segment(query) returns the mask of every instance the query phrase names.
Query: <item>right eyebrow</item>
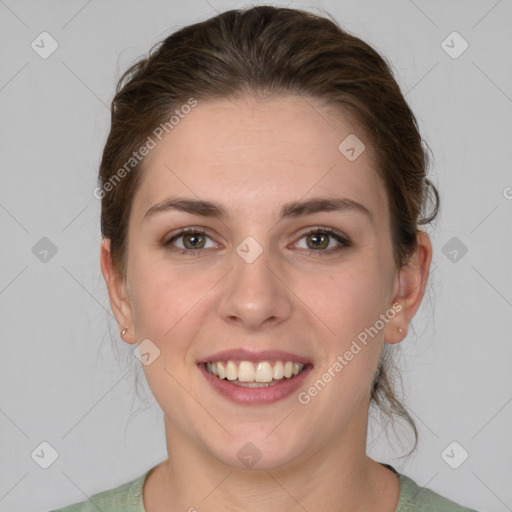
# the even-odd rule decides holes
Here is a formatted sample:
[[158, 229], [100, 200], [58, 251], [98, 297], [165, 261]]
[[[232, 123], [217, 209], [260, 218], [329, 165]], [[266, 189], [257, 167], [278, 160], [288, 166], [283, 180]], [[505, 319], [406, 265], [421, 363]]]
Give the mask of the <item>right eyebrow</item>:
[[229, 217], [225, 208], [221, 204], [214, 201], [210, 201], [181, 198], [170, 198], [154, 205], [144, 214], [144, 219], [149, 218], [157, 214], [170, 210], [176, 210], [185, 212], [200, 216], [210, 217], [225, 218]]

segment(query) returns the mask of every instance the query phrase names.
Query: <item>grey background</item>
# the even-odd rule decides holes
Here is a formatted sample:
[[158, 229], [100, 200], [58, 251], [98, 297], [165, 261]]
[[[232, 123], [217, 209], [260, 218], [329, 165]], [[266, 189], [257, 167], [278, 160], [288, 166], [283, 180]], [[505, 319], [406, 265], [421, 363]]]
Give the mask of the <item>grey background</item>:
[[[177, 28], [247, 4], [217, 0], [169, 1], [0, 1], [0, 94], [1, 158], [0, 219], [2, 243], [0, 254], [0, 303], [2, 347], [0, 362], [0, 511], [40, 511], [67, 505], [135, 478], [167, 457], [161, 411], [149, 394], [148, 408], [135, 392], [131, 347], [119, 340], [99, 266], [99, 202], [93, 195], [98, 167], [110, 120], [108, 107], [121, 72], [152, 45]], [[400, 84], [419, 121], [422, 134], [433, 151], [432, 178], [441, 192], [442, 208], [437, 224], [428, 229], [434, 245], [431, 285], [402, 347], [401, 364], [406, 401], [420, 430], [420, 445], [415, 455], [407, 459], [395, 458], [405, 452], [377, 432], [369, 444], [370, 454], [447, 497], [482, 511], [512, 511], [511, 373], [512, 283], [511, 263], [512, 177], [511, 169], [512, 69], [512, 3], [508, 1], [334, 1], [282, 2], [274, 5], [327, 10], [348, 30], [372, 44], [392, 62]], [[30, 45], [42, 31], [48, 31], [60, 46], [45, 60]], [[470, 456], [456, 470], [449, 466], [440, 454], [455, 440]], [[447, 55], [441, 43], [456, 30], [470, 45], [457, 59]], [[51, 453], [42, 442], [50, 443], [59, 456], [47, 470], [39, 466], [35, 453]], [[58, 252], [44, 256], [45, 237], [52, 241]], [[450, 453], [452, 461], [460, 458], [460, 448]], [[143, 380], [140, 395], [148, 392]], [[461, 49], [460, 41], [448, 44]]]

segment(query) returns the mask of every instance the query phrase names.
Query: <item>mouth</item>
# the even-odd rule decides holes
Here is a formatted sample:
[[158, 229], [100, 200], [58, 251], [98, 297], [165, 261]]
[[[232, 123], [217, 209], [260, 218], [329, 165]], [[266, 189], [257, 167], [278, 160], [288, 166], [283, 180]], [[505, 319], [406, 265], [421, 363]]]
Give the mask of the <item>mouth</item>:
[[287, 352], [277, 351], [264, 351], [256, 353], [242, 349], [221, 352], [210, 356], [198, 362], [197, 366], [207, 381], [216, 392], [233, 402], [247, 405], [270, 404], [288, 397], [302, 386], [313, 365], [305, 358]]
[[291, 379], [303, 372], [306, 366], [305, 364], [288, 360], [283, 361], [279, 360], [276, 361], [268, 360], [256, 362], [246, 361], [226, 360], [228, 361], [215, 361], [203, 363], [207, 372], [221, 380], [226, 380], [237, 386], [252, 388], [260, 388], [272, 386], [282, 383], [284, 380]]

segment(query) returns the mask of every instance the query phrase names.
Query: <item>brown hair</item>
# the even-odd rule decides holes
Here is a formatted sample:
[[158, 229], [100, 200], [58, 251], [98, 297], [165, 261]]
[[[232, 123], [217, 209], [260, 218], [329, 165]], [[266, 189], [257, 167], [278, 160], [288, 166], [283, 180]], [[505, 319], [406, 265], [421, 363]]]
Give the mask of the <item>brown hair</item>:
[[[121, 274], [125, 276], [125, 243], [132, 201], [139, 182], [142, 160], [129, 169], [125, 165], [133, 156], [133, 152], [144, 145], [158, 126], [169, 124], [170, 116], [193, 98], [197, 101], [232, 97], [244, 94], [259, 94], [266, 98], [287, 94], [299, 94], [319, 99], [354, 118], [370, 142], [376, 169], [386, 188], [390, 214], [390, 230], [395, 263], [398, 270], [416, 250], [418, 226], [433, 221], [439, 210], [439, 193], [427, 177], [428, 157], [415, 117], [405, 100], [386, 60], [365, 42], [342, 29], [334, 19], [315, 15], [306, 11], [268, 6], [258, 6], [248, 9], [227, 11], [205, 21], [184, 27], [154, 46], [147, 57], [139, 60], [125, 72], [119, 80], [111, 108], [111, 129], [103, 152], [99, 174], [99, 189], [101, 193], [101, 227], [103, 237], [110, 239], [113, 262]], [[385, 349], [371, 389], [371, 401], [391, 420], [395, 415], [407, 422], [414, 431], [415, 441], [412, 451], [417, 446], [417, 431], [413, 420], [394, 392], [390, 373], [393, 363]], [[434, 199], [433, 213], [423, 216], [431, 191]]]

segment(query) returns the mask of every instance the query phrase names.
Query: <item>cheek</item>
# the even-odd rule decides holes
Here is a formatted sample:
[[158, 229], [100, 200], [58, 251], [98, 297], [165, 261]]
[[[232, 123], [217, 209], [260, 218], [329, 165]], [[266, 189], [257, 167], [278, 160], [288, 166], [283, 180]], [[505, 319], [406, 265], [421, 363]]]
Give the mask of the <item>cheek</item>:
[[157, 337], [157, 333], [161, 332], [165, 324], [171, 324], [172, 320], [172, 313], [167, 306], [163, 292], [166, 286], [160, 281], [154, 281], [155, 276], [147, 275], [141, 275], [139, 280], [135, 281], [134, 286], [136, 289], [136, 298], [132, 303], [132, 309], [136, 328], [143, 333], [145, 337]]
[[337, 396], [332, 400], [340, 400], [348, 396], [357, 401], [363, 398], [373, 379], [381, 354], [386, 323], [380, 320], [382, 314], [386, 312], [386, 286], [379, 286], [383, 278], [377, 263], [372, 265], [371, 260], [365, 258], [365, 264], [348, 266], [339, 269], [311, 282], [311, 278], [304, 277], [301, 296], [307, 298], [306, 302], [314, 313], [311, 317], [318, 325], [323, 334], [318, 341], [326, 351], [320, 369], [322, 383], [329, 383], [330, 392]]
[[132, 277], [132, 285], [136, 291], [136, 299], [132, 304], [132, 308], [137, 340], [150, 339], [158, 348], [159, 354], [151, 364], [143, 367], [149, 385], [157, 401], [164, 409], [170, 407], [168, 403], [178, 403], [183, 399], [182, 390], [170, 374], [181, 383], [189, 378], [190, 364], [187, 358], [192, 341], [197, 337], [197, 331], [200, 326], [199, 315], [203, 315], [200, 299], [206, 291], [192, 284], [193, 279], [164, 267], [153, 264], [148, 266], [149, 270], [139, 267]]
[[200, 328], [201, 318], [206, 313], [204, 309], [208, 293], [219, 279], [218, 275], [212, 271], [200, 272], [194, 271], [192, 266], [184, 264], [178, 267], [165, 262], [153, 260], [145, 266], [141, 260], [134, 260], [131, 277], [131, 287], [134, 291], [132, 299], [132, 311], [137, 335], [151, 339], [158, 345], [163, 345], [172, 341], [174, 347], [182, 341], [186, 342], [185, 337], [193, 339], [196, 330]]
[[315, 313], [323, 322], [317, 321], [319, 328], [326, 334], [319, 337], [319, 347], [325, 349], [325, 354], [317, 370], [317, 378], [311, 388], [303, 390], [303, 400], [312, 400], [316, 395], [321, 396], [315, 403], [318, 411], [332, 407], [332, 404], [345, 404], [332, 411], [333, 427], [343, 421], [349, 411], [360, 407], [362, 403], [366, 403], [382, 351], [384, 331], [380, 315], [385, 312], [385, 292], [376, 285], [379, 281], [375, 272], [367, 268], [358, 272], [340, 272], [320, 282], [313, 293], [309, 292], [309, 299]]
[[337, 339], [342, 346], [347, 339], [356, 336], [360, 331], [373, 324], [384, 310], [386, 295], [386, 290], [384, 286], [379, 286], [383, 278], [378, 269], [370, 260], [366, 259], [364, 264], [347, 264], [324, 274], [304, 273], [297, 277], [297, 286], [293, 291], [308, 307], [312, 313], [312, 318], [317, 318], [317, 322], [324, 327], [333, 339]]

